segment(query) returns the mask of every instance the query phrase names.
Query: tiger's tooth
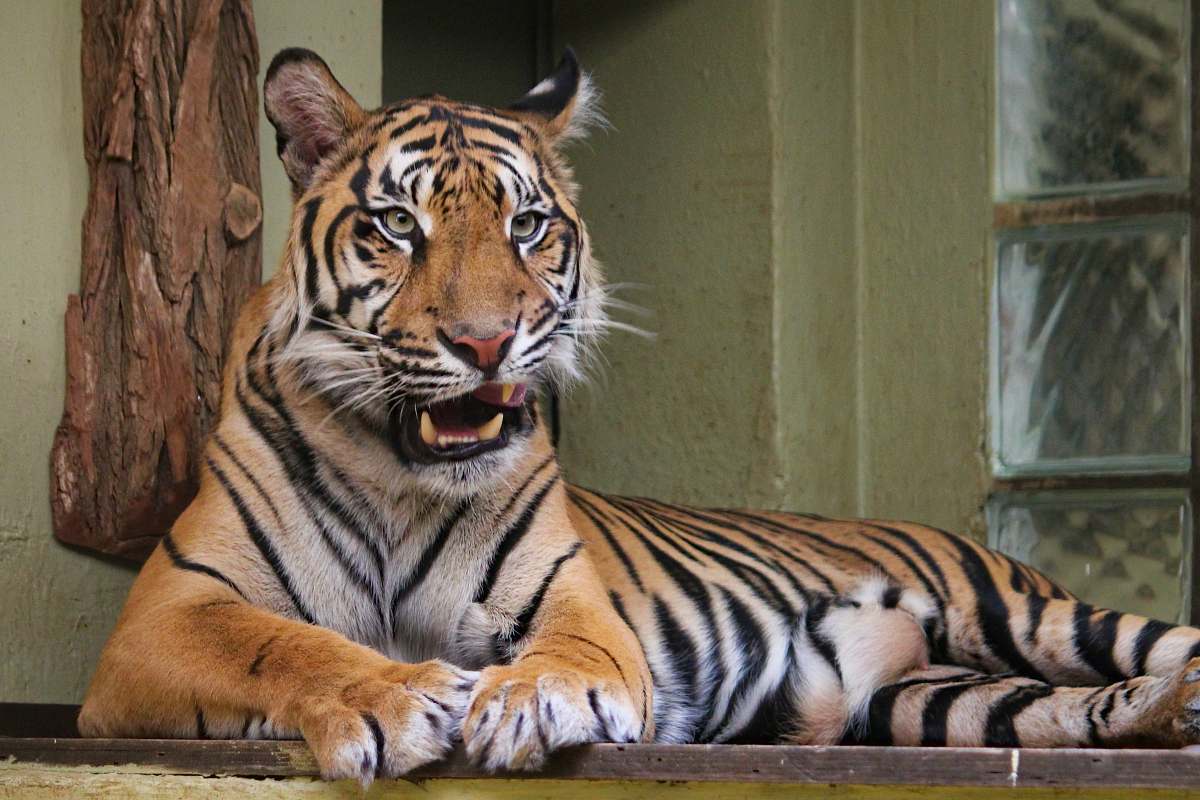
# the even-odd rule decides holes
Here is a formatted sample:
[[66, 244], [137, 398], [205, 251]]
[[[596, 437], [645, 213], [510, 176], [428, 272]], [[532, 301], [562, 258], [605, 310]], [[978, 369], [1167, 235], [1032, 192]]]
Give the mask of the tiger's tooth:
[[[480, 441], [484, 441], [493, 439], [497, 437], [501, 430], [503, 422], [503, 413], [497, 413], [489, 422], [481, 426], [476, 429]], [[510, 389], [511, 385], [507, 385], [506, 390]]]
[[436, 444], [438, 440], [438, 435], [437, 430], [428, 412], [422, 411], [420, 417], [420, 433], [422, 441], [427, 445], [432, 446]]
[[515, 391], [516, 385], [511, 383], [502, 384], [501, 397], [501, 401], [503, 404], [507, 404]]

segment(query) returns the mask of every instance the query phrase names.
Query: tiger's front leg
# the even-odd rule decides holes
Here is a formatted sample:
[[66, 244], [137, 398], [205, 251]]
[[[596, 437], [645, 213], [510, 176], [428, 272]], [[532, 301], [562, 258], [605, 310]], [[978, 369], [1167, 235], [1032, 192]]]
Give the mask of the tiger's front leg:
[[354, 778], [366, 784], [376, 777], [394, 777], [443, 756], [453, 747], [475, 674], [439, 661], [400, 664], [331, 630], [284, 617], [247, 603], [238, 589], [254, 577], [229, 575], [192, 558], [185, 542], [173, 543], [173, 561], [160, 545], [139, 575], [118, 625], [103, 652], [77, 723], [83, 736], [120, 737], [246, 738], [252, 736], [306, 739], [325, 779]]
[[462, 728], [467, 753], [474, 762], [491, 770], [537, 770], [551, 751], [570, 745], [597, 742], [650, 742], [654, 735], [652, 683], [646, 659], [635, 634], [617, 614], [581, 543], [575, 536], [564, 513], [555, 508], [547, 515], [561, 534], [547, 530], [546, 521], [528, 537], [543, 539], [526, 547], [526, 554], [499, 569], [499, 579], [468, 615], [489, 621], [491, 647], [501, 662], [483, 669], [472, 693]]

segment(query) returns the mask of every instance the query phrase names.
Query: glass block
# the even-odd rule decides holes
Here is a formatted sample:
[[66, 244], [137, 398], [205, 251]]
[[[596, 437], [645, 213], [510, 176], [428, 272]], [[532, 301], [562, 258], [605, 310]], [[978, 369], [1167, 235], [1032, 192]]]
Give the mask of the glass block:
[[1167, 215], [1118, 223], [1056, 226], [998, 233], [991, 338], [991, 419], [993, 470], [1000, 476], [1113, 473], [1186, 472], [1190, 455], [1190, 351], [1188, 289], [1188, 220], [1183, 216]]
[[1189, 52], [1189, 17], [1187, 0], [1000, 0], [997, 4], [996, 192], [1002, 199], [1143, 189], [1180, 190], [1186, 189], [1190, 135]]
[[989, 545], [1044, 572], [1087, 603], [1168, 621], [1186, 622], [1190, 612], [1192, 547], [1191, 510], [1186, 491], [1149, 490], [1145, 491], [1011, 493], [992, 496], [987, 507]]

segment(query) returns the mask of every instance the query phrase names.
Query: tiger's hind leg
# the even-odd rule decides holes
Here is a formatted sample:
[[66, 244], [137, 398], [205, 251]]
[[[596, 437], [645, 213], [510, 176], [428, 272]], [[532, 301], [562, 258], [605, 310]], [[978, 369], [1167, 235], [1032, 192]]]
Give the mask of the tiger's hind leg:
[[914, 580], [892, 565], [898, 581], [911, 588], [925, 587], [938, 604], [939, 617], [932, 638], [934, 662], [958, 665], [990, 673], [1013, 673], [1059, 686], [1099, 686], [1142, 675], [1172, 676], [1193, 657], [1200, 656], [1200, 630], [1088, 605], [1075, 598], [1034, 569], [965, 538], [923, 526], [897, 523], [874, 525], [861, 534], [862, 542], [884, 544], [906, 557], [913, 568], [926, 567]]
[[912, 672], [902, 680], [876, 691], [869, 704], [867, 730], [848, 743], [936, 746], [1055, 747], [1175, 747], [1200, 742], [1200, 658], [1193, 658], [1171, 676], [1140, 676], [1101, 687], [1058, 687], [1024, 677], [983, 674], [962, 668], [941, 666]]
[[808, 744], [836, 744], [851, 729], [862, 729], [871, 698], [879, 688], [892, 683], [913, 670], [928, 668], [927, 628], [934, 613], [933, 603], [922, 593], [904, 590], [880, 578], [865, 581], [843, 596], [813, 598], [792, 640], [798, 668], [790, 678], [792, 720], [784, 725], [788, 742]]

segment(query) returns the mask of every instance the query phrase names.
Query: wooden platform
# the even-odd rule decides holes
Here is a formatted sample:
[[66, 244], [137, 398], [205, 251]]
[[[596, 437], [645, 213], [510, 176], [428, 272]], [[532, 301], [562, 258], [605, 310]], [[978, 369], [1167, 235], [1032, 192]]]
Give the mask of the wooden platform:
[[[1200, 797], [1200, 752], [1135, 750], [1036, 750], [932, 748], [595, 745], [566, 750], [556, 755], [542, 772], [531, 775], [489, 775], [469, 765], [460, 751], [444, 762], [424, 768], [400, 781], [378, 781], [367, 795], [373, 797], [542, 797], [603, 798], [864, 797]], [[80, 739], [70, 736], [11, 736], [22, 716], [21, 729], [38, 728], [28, 716], [30, 708], [0, 703], [0, 797], [168, 797], [203, 789], [222, 796], [319, 797], [363, 796], [356, 783], [320, 784], [315, 762], [303, 741], [278, 741]], [[40, 706], [41, 734], [73, 721], [71, 708]]]

